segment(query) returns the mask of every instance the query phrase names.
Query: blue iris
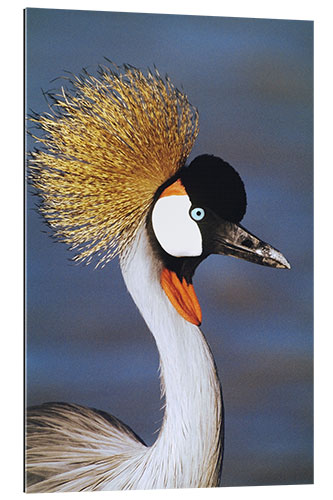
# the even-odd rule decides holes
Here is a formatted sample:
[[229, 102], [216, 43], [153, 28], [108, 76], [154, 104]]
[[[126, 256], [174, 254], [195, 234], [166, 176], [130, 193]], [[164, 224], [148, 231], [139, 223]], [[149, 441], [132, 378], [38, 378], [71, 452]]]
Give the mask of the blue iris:
[[205, 211], [203, 208], [197, 207], [191, 210], [190, 214], [193, 220], [198, 221], [202, 220], [203, 219], [205, 215]]

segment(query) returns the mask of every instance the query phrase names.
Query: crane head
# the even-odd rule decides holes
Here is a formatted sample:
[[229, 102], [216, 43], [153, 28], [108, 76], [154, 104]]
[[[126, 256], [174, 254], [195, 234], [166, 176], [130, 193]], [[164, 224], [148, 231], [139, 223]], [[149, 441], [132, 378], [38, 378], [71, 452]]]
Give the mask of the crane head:
[[228, 255], [266, 266], [290, 269], [290, 264], [280, 252], [245, 229], [240, 223], [246, 211], [246, 194], [243, 182], [233, 167], [221, 159], [211, 155], [201, 155], [192, 161], [190, 165], [179, 170], [176, 175], [159, 188], [155, 197], [156, 201], [148, 217], [148, 230], [153, 246], [160, 256], [164, 265], [161, 277], [161, 284], [172, 304], [185, 319], [197, 325], [201, 324], [201, 310], [193, 288], [192, 278], [196, 268], [201, 261], [211, 254]]
[[221, 159], [207, 155], [198, 156], [188, 167], [184, 166], [198, 134], [198, 110], [190, 104], [186, 95], [178, 90], [167, 77], [163, 80], [156, 69], [145, 76], [139, 69], [125, 65], [121, 67], [99, 67], [98, 77], [86, 73], [65, 81], [71, 85], [61, 88], [61, 92], [47, 94], [50, 100], [50, 112], [39, 115], [34, 113], [29, 119], [39, 132], [32, 134], [41, 147], [30, 153], [29, 164], [29, 180], [41, 200], [39, 209], [54, 236], [76, 252], [74, 260], [89, 264], [95, 256], [99, 265], [105, 265], [117, 254], [123, 256], [134, 241], [140, 227], [146, 221], [151, 243], [163, 264], [161, 284], [171, 303], [186, 320], [196, 324], [201, 323], [201, 310], [193, 288], [192, 278], [198, 264], [212, 253], [234, 256], [263, 265], [279, 268], [290, 268], [289, 264], [281, 253], [246, 230], [240, 224], [246, 209], [246, 196], [243, 182], [233, 167]]

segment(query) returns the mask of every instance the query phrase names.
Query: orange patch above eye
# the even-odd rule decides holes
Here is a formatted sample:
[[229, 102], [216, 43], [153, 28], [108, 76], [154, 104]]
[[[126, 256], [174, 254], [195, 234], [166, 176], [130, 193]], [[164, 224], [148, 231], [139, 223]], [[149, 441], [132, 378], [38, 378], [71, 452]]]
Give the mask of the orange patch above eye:
[[184, 278], [180, 281], [176, 273], [168, 269], [164, 268], [161, 275], [161, 284], [164, 291], [172, 304], [180, 315], [186, 320], [198, 326], [201, 324], [202, 319], [202, 315], [200, 306], [192, 284], [188, 284]]
[[164, 190], [160, 196], [160, 198], [167, 196], [178, 195], [187, 195], [187, 193], [180, 179], [177, 179], [176, 181], [165, 189]]

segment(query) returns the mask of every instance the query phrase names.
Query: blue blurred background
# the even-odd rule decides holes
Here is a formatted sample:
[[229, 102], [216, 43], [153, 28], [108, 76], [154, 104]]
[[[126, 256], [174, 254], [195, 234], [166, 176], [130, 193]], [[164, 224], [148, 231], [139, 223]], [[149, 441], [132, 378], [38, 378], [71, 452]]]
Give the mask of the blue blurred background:
[[[37, 9], [27, 9], [26, 14], [26, 53], [27, 111], [45, 112], [48, 108], [41, 91], [58, 87], [61, 81], [50, 82], [67, 70], [78, 74], [84, 66], [93, 73], [105, 55], [118, 64], [129, 63], [144, 70], [156, 64], [161, 74], [167, 73], [175, 85], [183, 88], [200, 113], [200, 133], [190, 158], [202, 153], [219, 155], [235, 167], [245, 182], [248, 198], [248, 208], [243, 223], [250, 231], [281, 250], [292, 264], [292, 271], [274, 270], [227, 257], [211, 257], [201, 264], [195, 275], [195, 286], [203, 312], [202, 328], [213, 351], [222, 383], [225, 408], [225, 447], [223, 486], [312, 483], [313, 479], [313, 392], [312, 377], [313, 341], [313, 164], [313, 24], [308, 21], [291, 21]], [[158, 374], [158, 355], [153, 339], [125, 289], [117, 260], [102, 270], [71, 264], [67, 249], [44, 234], [45, 227], [35, 209], [36, 198], [27, 195], [27, 308], [27, 403], [31, 405], [49, 401], [74, 402], [108, 411], [127, 423], [149, 444], [153, 442], [162, 419]], [[34, 146], [28, 138], [28, 150]]]

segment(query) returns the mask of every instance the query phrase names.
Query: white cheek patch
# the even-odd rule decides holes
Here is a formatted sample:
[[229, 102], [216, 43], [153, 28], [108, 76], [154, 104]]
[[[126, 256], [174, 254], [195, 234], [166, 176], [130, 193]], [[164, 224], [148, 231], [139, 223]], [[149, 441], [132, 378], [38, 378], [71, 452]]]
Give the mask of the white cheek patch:
[[152, 214], [152, 224], [155, 235], [162, 248], [169, 254], [175, 257], [198, 256], [202, 254], [202, 238], [200, 230], [196, 222], [190, 217], [189, 212], [191, 205], [190, 198], [186, 195], [173, 195], [160, 198], [155, 205]]

